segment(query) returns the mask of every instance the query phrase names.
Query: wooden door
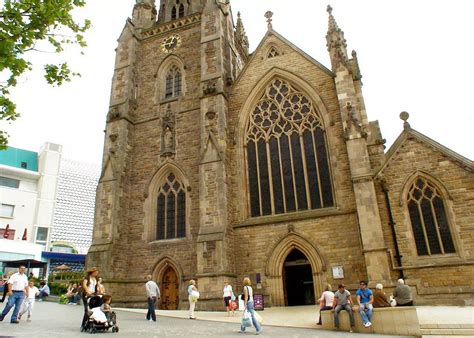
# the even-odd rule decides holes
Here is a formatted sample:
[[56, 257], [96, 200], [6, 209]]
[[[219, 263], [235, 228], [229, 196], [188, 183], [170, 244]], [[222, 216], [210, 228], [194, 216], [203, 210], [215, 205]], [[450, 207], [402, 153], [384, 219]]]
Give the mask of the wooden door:
[[161, 287], [162, 285], [161, 292], [161, 309], [168, 310], [177, 310], [179, 302], [179, 284], [176, 272], [172, 267], [168, 267], [163, 276]]

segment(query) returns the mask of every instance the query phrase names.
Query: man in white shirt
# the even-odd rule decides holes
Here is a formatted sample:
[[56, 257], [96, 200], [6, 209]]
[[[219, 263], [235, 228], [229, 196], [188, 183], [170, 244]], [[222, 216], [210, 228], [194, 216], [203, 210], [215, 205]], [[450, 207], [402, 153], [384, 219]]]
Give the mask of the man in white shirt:
[[148, 304], [148, 311], [146, 317], [147, 320], [156, 322], [155, 306], [158, 299], [160, 299], [160, 291], [156, 283], [152, 280], [152, 276], [150, 275], [146, 275], [147, 282], [145, 285], [146, 290], [147, 294]]
[[17, 317], [25, 297], [28, 297], [28, 281], [27, 277], [25, 273], [25, 266], [21, 265], [19, 267], [19, 271], [11, 276], [8, 281], [7, 284], [8, 291], [7, 294], [9, 296], [8, 301], [3, 311], [0, 315], [0, 321], [3, 321], [4, 317], [6, 316], [13, 306], [15, 306], [11, 319], [11, 324], [19, 324]]

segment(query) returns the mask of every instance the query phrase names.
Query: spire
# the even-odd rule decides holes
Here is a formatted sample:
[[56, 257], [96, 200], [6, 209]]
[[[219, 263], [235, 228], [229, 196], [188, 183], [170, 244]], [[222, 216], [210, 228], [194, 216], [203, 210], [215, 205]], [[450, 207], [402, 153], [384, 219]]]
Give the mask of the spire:
[[344, 32], [339, 28], [335, 19], [332, 14], [333, 8], [328, 4], [327, 11], [329, 14], [329, 18], [328, 31], [326, 37], [328, 50], [330, 54], [332, 69], [336, 70], [338, 66], [342, 64], [346, 67], [350, 67], [349, 66], [347, 51], [347, 46], [346, 41], [344, 37]]
[[132, 21], [135, 26], [140, 29], [145, 29], [149, 28], [153, 26], [155, 22], [157, 13], [155, 5], [155, 0], [137, 0], [133, 10]]
[[241, 45], [247, 55], [248, 55], [249, 47], [249, 43], [248, 38], [246, 34], [244, 26], [242, 21], [240, 12], [238, 12], [237, 15], [237, 22], [235, 30], [237, 40]]

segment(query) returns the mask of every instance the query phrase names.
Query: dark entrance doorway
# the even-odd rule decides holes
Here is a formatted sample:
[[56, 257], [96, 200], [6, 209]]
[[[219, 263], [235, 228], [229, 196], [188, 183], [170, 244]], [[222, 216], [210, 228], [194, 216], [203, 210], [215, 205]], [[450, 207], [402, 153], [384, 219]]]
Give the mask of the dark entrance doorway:
[[175, 271], [172, 267], [168, 267], [166, 271], [164, 272], [162, 280], [161, 288], [161, 304], [160, 309], [167, 310], [177, 310], [179, 302], [179, 284], [177, 275]]
[[297, 249], [293, 249], [287, 257], [284, 264], [283, 271], [283, 276], [285, 292], [285, 302], [287, 306], [308, 305], [315, 305], [314, 285], [311, 266], [306, 256], [302, 252]]

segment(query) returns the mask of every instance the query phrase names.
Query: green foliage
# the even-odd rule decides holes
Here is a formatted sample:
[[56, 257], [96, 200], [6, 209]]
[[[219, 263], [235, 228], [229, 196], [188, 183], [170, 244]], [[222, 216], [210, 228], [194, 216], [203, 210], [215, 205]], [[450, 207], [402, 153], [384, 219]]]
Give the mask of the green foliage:
[[66, 293], [67, 292], [68, 284], [66, 283], [61, 283], [53, 282], [49, 284], [51, 294], [54, 295], [61, 295]]
[[[71, 13], [74, 9], [85, 6], [85, 0], [5, 0], [3, 6], [0, 10], [0, 120], [14, 121], [20, 116], [9, 96], [11, 88], [16, 86], [19, 76], [32, 69], [32, 64], [27, 58], [30, 52], [41, 51], [61, 53], [67, 45], [76, 45], [82, 48], [86, 47], [83, 33], [91, 27], [89, 19], [77, 24]], [[65, 82], [71, 81], [71, 77], [80, 75], [71, 71], [66, 62], [57, 65], [53, 64], [44, 65], [45, 79], [50, 84], [59, 86]], [[0, 150], [5, 148], [8, 141], [8, 134], [0, 130]], [[48, 50], [38, 49], [39, 44]]]
[[66, 296], [66, 294], [61, 294], [59, 298], [59, 304], [66, 304], [70, 301], [69, 300]]

